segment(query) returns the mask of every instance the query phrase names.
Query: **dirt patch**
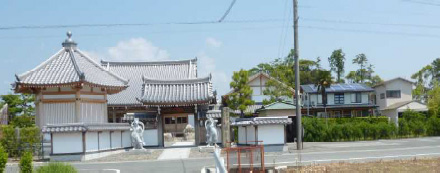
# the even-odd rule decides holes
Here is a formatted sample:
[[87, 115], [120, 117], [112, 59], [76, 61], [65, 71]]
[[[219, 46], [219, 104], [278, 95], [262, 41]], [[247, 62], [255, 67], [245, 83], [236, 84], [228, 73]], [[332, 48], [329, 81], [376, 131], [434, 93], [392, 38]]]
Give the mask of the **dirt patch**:
[[129, 151], [117, 154], [114, 154], [109, 156], [96, 159], [90, 160], [90, 162], [106, 162], [121, 161], [125, 161], [144, 160], [155, 160], [159, 157], [163, 150], [161, 149], [150, 149], [148, 150], [152, 152], [143, 152]]
[[313, 165], [301, 167], [289, 168], [280, 172], [284, 172], [288, 173], [305, 172], [344, 172], [350, 173], [353, 172], [437, 172], [440, 168], [440, 158], [413, 158], [415, 159], [405, 160], [379, 161], [374, 162], [358, 163], [344, 163], [346, 162], [323, 164]]

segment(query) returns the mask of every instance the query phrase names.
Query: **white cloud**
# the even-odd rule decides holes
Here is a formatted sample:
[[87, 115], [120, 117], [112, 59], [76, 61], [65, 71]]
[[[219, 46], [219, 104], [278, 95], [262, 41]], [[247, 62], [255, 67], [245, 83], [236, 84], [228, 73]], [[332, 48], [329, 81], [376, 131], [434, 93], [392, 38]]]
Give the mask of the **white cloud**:
[[217, 48], [222, 46], [223, 43], [222, 42], [211, 37], [208, 37], [206, 40], [206, 44], [211, 47]]
[[202, 51], [202, 52], [198, 53], [198, 61], [199, 77], [204, 77], [210, 74], [211, 72], [212, 76], [212, 80], [214, 87], [217, 91], [218, 95], [219, 96], [226, 93], [229, 89], [228, 78], [225, 72], [222, 71], [218, 69], [216, 69], [216, 66], [215, 59], [206, 55], [206, 53]]
[[169, 54], [167, 51], [160, 48], [154, 45], [149, 41], [143, 38], [133, 38], [128, 40], [124, 40], [117, 43], [117, 45], [113, 47], [109, 47], [104, 53], [94, 52], [86, 52], [89, 56], [95, 59], [97, 58], [100, 59], [116, 61], [152, 61], [169, 60]]

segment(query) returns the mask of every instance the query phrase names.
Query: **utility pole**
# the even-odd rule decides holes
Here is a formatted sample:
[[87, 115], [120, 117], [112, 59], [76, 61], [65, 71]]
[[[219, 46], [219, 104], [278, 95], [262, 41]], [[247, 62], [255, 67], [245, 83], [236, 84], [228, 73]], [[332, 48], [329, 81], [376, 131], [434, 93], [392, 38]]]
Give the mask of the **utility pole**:
[[296, 106], [296, 111], [297, 139], [297, 150], [302, 150], [302, 125], [301, 116], [300, 93], [300, 85], [299, 64], [299, 58], [298, 53], [299, 55], [298, 44], [298, 10], [297, 8], [298, 4], [298, 0], [293, 0], [293, 8], [294, 16], [293, 20], [294, 24], [294, 47], [295, 73], [295, 86]]

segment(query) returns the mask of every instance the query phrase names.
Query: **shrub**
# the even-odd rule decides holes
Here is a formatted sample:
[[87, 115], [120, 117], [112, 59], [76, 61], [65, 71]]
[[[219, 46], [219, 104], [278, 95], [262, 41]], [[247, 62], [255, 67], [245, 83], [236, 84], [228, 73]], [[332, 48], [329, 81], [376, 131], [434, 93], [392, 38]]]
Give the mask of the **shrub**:
[[431, 136], [439, 136], [440, 134], [440, 118], [436, 117], [437, 116], [433, 116], [429, 118], [427, 122], [427, 134]]
[[17, 157], [19, 156], [18, 147], [19, 149], [19, 144], [17, 144], [17, 140], [15, 132], [15, 130], [12, 126], [6, 125], [5, 125], [1, 127], [2, 129], [2, 133], [3, 137], [0, 139], [0, 143], [1, 143], [5, 150], [9, 155], [11, 157]]
[[3, 173], [5, 169], [8, 158], [8, 155], [6, 151], [4, 150], [2, 146], [0, 146], [0, 173]]
[[72, 173], [76, 173], [77, 171], [74, 167], [69, 164], [65, 163], [56, 162], [52, 162], [44, 166], [39, 167], [36, 171], [38, 173]]
[[410, 130], [408, 122], [404, 119], [400, 119], [402, 120], [399, 120], [399, 125], [398, 132], [400, 136], [404, 136], [406, 137], [410, 134]]
[[37, 145], [40, 141], [40, 130], [39, 128], [34, 126], [35, 127], [31, 127], [21, 128], [20, 131], [20, 143], [22, 147], [22, 150], [29, 151], [38, 151], [39, 149], [39, 145]]
[[33, 160], [33, 156], [31, 152], [24, 152], [24, 153], [21, 158], [20, 161], [19, 165], [20, 169], [20, 172], [23, 173], [32, 173], [33, 169], [32, 162]]

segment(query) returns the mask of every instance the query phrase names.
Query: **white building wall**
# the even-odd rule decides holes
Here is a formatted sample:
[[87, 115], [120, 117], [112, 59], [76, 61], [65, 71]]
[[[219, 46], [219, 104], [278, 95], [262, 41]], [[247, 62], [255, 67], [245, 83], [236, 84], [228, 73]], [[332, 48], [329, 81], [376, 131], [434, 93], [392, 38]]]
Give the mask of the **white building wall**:
[[122, 134], [123, 147], [125, 148], [128, 147], [132, 147], [131, 136], [131, 132], [129, 131], [124, 131]]
[[[379, 106], [379, 110], [382, 110], [386, 108], [387, 106], [386, 94], [386, 90], [384, 85], [380, 86], [373, 88], [375, 89], [376, 101], [376, 105]], [[385, 95], [385, 98], [381, 99], [380, 95], [383, 94]]]
[[89, 152], [98, 151], [98, 132], [87, 132], [86, 135], [86, 152]]
[[122, 146], [122, 139], [121, 141], [122, 136], [120, 131], [114, 131], [110, 133], [111, 135], [111, 148], [114, 149], [121, 148]]
[[43, 103], [43, 110], [38, 110], [42, 113], [40, 117], [41, 124], [45, 125], [50, 124], [75, 123], [75, 103], [73, 102], [68, 102], [66, 103]]
[[105, 112], [107, 108], [106, 104], [104, 103], [94, 103], [82, 102], [81, 105], [81, 113], [80, 122], [89, 123], [106, 123], [107, 121], [107, 115]]
[[247, 140], [246, 139], [246, 127], [240, 126], [238, 128], [238, 143], [241, 144], [245, 144]]
[[194, 114], [189, 114], [188, 117], [188, 124], [190, 124], [194, 129], [195, 127], [195, 123], [194, 125], [195, 121], [194, 118]]
[[263, 141], [263, 144], [267, 145], [276, 144], [284, 144], [285, 140], [284, 139], [285, 133], [284, 129], [284, 125], [261, 125], [263, 126], [258, 126], [258, 139], [259, 141]]
[[53, 133], [52, 138], [53, 150], [53, 154], [72, 153], [78, 153], [83, 152], [82, 135], [82, 133]]
[[110, 132], [108, 131], [102, 131], [104, 132], [99, 132], [99, 150], [107, 150], [111, 149], [110, 146]]
[[143, 134], [144, 140], [146, 146], [157, 146], [159, 145], [158, 138], [158, 130], [156, 129], [146, 129]]
[[254, 141], [256, 140], [255, 137], [256, 136], [255, 131], [255, 127], [253, 126], [246, 126], [247, 130], [247, 141], [249, 144], [249, 141]]
[[411, 83], [401, 80], [395, 80], [385, 84], [386, 91], [387, 90], [400, 90], [401, 92], [401, 98], [385, 98], [388, 100], [386, 101], [387, 105], [385, 106], [389, 106], [399, 102], [408, 101], [412, 100], [412, 88], [413, 88]]

